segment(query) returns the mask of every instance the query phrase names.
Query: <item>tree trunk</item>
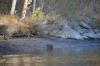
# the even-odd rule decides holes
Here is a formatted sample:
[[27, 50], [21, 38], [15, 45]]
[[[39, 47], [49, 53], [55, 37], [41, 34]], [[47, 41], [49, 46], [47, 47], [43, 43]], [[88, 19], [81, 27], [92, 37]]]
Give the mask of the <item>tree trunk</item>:
[[44, 0], [40, 0], [39, 3], [39, 8], [40, 6], [42, 10], [44, 7]]
[[13, 0], [11, 9], [10, 14], [13, 15], [14, 15], [15, 11], [16, 4], [17, 0]]
[[33, 0], [33, 11], [35, 11], [36, 7], [36, 0]]
[[27, 8], [28, 2], [28, 0], [24, 0], [24, 4], [22, 14], [22, 18], [20, 19], [24, 19], [26, 15]]
[[93, 10], [95, 16], [97, 14], [96, 7], [96, 0], [93, 0]]

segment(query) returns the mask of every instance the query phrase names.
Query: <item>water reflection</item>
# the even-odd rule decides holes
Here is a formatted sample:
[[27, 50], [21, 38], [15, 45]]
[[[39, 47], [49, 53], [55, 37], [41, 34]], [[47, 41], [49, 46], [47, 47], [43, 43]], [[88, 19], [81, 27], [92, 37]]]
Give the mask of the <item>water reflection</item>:
[[[47, 61], [46, 60], [44, 57], [35, 56], [35, 57], [31, 55], [5, 55], [5, 57], [4, 55], [2, 59], [0, 59], [0, 66], [34, 66], [32, 65], [37, 66], [46, 66], [44, 64], [46, 63], [43, 63]], [[4, 60], [6, 61], [3, 61]]]
[[[85, 44], [81, 42], [78, 44], [65, 44], [67, 43], [63, 44], [64, 43], [58, 44], [60, 43], [54, 44], [44, 44], [46, 43], [45, 41], [42, 45], [41, 41], [38, 45], [37, 41], [36, 44], [32, 43], [26, 43], [29, 41], [26, 41], [20, 44], [20, 40], [16, 45], [16, 43], [15, 41], [12, 41], [12, 44], [7, 43], [3, 42], [1, 43], [0, 48], [0, 54], [7, 54], [5, 55], [0, 55], [0, 66], [100, 66], [100, 46], [99, 42], [98, 44]], [[28, 54], [23, 54], [26, 53]], [[13, 44], [14, 42], [15, 44]]]
[[98, 55], [81, 55], [77, 56], [73, 55], [64, 55], [60, 56], [54, 55], [41, 55], [43, 56], [38, 55], [34, 56], [35, 55], [26, 54], [28, 55], [22, 54], [24, 55], [3, 55], [0, 59], [0, 66], [67, 66], [65, 65], [70, 66], [100, 66], [100, 62], [99, 64], [100, 60], [100, 56]]

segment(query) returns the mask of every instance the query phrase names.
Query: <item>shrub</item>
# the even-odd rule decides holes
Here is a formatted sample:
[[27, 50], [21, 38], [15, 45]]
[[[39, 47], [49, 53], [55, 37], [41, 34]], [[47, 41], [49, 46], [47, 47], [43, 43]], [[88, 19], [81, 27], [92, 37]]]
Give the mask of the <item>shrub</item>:
[[32, 20], [34, 21], [32, 22], [43, 22], [45, 21], [50, 22], [54, 22], [52, 21], [56, 20], [56, 18], [60, 15], [45, 15], [41, 8], [39, 7], [37, 8], [36, 9], [36, 10], [32, 12], [32, 15], [30, 15]]

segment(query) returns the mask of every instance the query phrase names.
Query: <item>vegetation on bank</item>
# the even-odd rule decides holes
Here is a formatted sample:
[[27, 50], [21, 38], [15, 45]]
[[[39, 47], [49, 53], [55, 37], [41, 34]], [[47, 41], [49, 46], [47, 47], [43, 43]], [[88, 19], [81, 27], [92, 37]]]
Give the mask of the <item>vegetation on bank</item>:
[[[6, 1], [2, 0], [0, 0], [0, 31], [1, 29], [0, 34], [6, 36], [19, 35], [23, 35], [30, 36], [35, 34], [42, 35], [42, 34], [46, 35], [55, 36], [60, 37], [58, 36], [65, 38], [78, 38], [78, 39], [90, 37], [91, 38], [100, 36], [100, 27], [99, 10], [96, 6], [100, 4], [96, 3], [100, 1], [96, 0], [98, 1], [92, 0], [40, 0], [42, 1], [36, 0], [12, 0], [12, 2], [11, 1], [11, 0]], [[6, 6], [9, 5], [9, 7], [4, 7], [4, 9], [3, 10], [2, 6]], [[11, 2], [12, 4], [8, 4]]]
[[39, 24], [40, 25], [46, 22], [46, 23], [50, 23], [55, 21], [58, 16], [59, 15], [48, 16], [50, 15], [45, 15], [43, 11], [42, 11], [40, 7], [37, 7], [39, 8], [35, 8], [37, 9], [31, 13], [31, 16], [30, 14], [27, 18], [27, 16], [23, 19], [22, 20], [19, 16], [13, 15], [8, 14], [10, 15], [1, 15], [0, 18], [0, 34], [5, 36], [4, 37], [4, 38], [8, 38], [15, 35], [16, 36], [20, 35], [21, 37], [21, 35], [26, 36], [24, 35], [29, 36], [27, 37], [34, 35], [32, 34], [37, 34], [37, 33], [39, 29], [38, 26], [39, 28]]

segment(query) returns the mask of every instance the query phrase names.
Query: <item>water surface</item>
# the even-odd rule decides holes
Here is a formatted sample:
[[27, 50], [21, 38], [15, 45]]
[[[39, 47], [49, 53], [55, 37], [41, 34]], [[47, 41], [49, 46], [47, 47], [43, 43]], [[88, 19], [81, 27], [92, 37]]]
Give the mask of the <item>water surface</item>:
[[[0, 66], [100, 66], [100, 43], [99, 45], [100, 41], [98, 40], [79, 40], [81, 41], [77, 40], [61, 40], [63, 39], [59, 40], [49, 39], [33, 38], [35, 39], [15, 39], [1, 42], [0, 45]], [[50, 48], [48, 49], [47, 45], [52, 45], [52, 46], [51, 50]]]

